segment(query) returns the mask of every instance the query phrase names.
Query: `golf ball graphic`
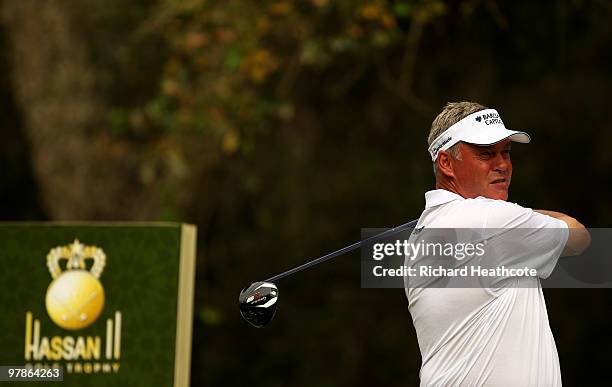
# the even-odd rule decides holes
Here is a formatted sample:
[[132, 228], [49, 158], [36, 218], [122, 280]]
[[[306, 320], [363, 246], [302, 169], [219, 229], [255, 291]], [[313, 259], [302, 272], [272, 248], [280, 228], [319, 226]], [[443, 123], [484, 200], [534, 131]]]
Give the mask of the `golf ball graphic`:
[[45, 302], [48, 314], [55, 324], [62, 328], [69, 330], [77, 330], [82, 329], [92, 324], [99, 316], [103, 308], [105, 299], [103, 287], [97, 278], [94, 277], [89, 271], [83, 270], [68, 270], [52, 281], [47, 290]]

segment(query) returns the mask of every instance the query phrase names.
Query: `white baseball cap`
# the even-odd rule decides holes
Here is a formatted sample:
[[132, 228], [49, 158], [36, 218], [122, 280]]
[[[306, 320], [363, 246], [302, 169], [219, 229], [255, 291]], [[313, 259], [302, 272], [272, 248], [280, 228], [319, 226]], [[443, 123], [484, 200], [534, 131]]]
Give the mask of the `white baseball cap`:
[[498, 112], [494, 109], [486, 109], [471, 114], [454, 124], [434, 140], [430, 145], [428, 150], [434, 162], [435, 162], [441, 150], [446, 150], [461, 141], [476, 145], [492, 145], [508, 138], [512, 141], [523, 143], [530, 143], [530, 136], [525, 132], [506, 129], [502, 120]]

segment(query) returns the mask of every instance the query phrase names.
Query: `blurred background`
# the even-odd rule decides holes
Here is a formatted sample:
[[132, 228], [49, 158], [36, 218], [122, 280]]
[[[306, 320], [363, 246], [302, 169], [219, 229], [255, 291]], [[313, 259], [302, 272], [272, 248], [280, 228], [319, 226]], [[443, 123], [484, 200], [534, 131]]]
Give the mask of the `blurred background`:
[[[359, 251], [278, 282], [281, 296], [276, 318], [266, 329], [253, 329], [238, 315], [237, 300], [241, 288], [360, 239], [361, 227], [389, 227], [417, 218], [424, 207], [424, 192], [433, 188], [434, 181], [426, 141], [431, 121], [447, 101], [473, 100], [498, 109], [508, 127], [529, 131], [534, 141], [513, 148], [514, 174], [510, 200], [526, 206], [568, 212], [590, 227], [609, 227], [612, 213], [612, 130], [609, 117], [612, 76], [612, 3], [605, 1], [558, 0], [545, 2], [477, 0], [455, 1], [303, 0], [299, 1], [119, 0], [3, 0], [0, 4], [0, 220], [152, 220], [192, 222], [199, 230], [192, 362], [193, 386], [410, 386], [418, 384], [420, 356], [403, 289], [375, 290], [360, 288]], [[607, 385], [612, 343], [608, 330], [612, 301], [611, 290], [546, 289], [545, 294], [566, 385]]]

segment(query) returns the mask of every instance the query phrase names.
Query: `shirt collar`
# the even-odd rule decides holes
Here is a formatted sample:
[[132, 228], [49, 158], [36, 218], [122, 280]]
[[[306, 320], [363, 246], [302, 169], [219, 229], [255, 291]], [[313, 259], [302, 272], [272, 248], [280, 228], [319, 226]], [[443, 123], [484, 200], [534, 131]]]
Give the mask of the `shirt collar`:
[[425, 193], [426, 208], [430, 208], [456, 200], [466, 200], [462, 196], [444, 189], [435, 189], [437, 190], [432, 190]]

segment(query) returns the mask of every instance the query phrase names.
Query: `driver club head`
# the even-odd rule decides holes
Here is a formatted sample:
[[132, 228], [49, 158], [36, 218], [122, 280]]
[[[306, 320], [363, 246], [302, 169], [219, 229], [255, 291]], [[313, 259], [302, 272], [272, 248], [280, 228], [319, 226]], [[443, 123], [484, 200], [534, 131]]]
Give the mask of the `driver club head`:
[[258, 328], [264, 327], [271, 321], [275, 313], [277, 300], [279, 292], [275, 284], [268, 282], [255, 282], [240, 292], [239, 301], [240, 312], [243, 318], [252, 325]]

